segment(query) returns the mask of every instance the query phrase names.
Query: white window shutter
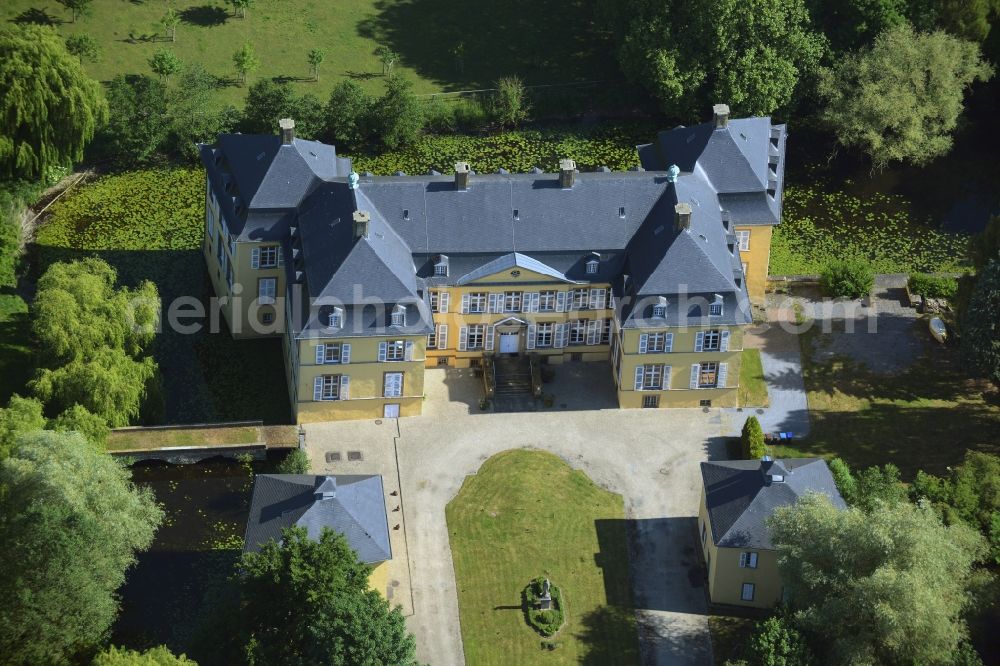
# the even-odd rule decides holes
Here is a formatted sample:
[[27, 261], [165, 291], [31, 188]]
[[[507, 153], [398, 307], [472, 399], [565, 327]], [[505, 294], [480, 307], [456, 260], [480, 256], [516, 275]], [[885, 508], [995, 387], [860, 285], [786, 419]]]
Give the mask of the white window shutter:
[[665, 341], [664, 352], [672, 352], [673, 340], [674, 334], [668, 332], [665, 336]]
[[502, 308], [501, 295], [496, 293], [490, 293], [488, 296], [488, 311], [491, 313], [495, 313], [500, 312]]
[[696, 333], [694, 348], [694, 352], [702, 352], [704, 345], [704, 332], [700, 331]]
[[566, 311], [567, 292], [563, 291], [559, 291], [556, 295], [556, 312], [562, 312]]
[[640, 365], [635, 368], [634, 385], [634, 390], [638, 391], [642, 390], [643, 382], [644, 366]]
[[378, 362], [385, 362], [387, 359], [387, 342], [379, 342]]
[[317, 345], [315, 349], [315, 361], [317, 365], [321, 365], [325, 363], [325, 344], [321, 344]]
[[660, 387], [664, 390], [669, 390], [671, 385], [672, 366], [665, 366], [663, 370], [662, 386]]
[[536, 345], [537, 327], [535, 324], [530, 324], [527, 328], [526, 348], [530, 350], [535, 349]]
[[639, 337], [639, 354], [646, 354], [648, 349], [648, 334], [642, 333]]
[[438, 308], [440, 313], [447, 313], [449, 308], [450, 302], [450, 293], [446, 291], [439, 292]]
[[720, 351], [725, 352], [729, 351], [730, 330], [722, 330], [720, 337]]
[[251, 251], [251, 269], [259, 269], [260, 265], [260, 248], [254, 247]]
[[463, 351], [467, 350], [468, 330], [467, 326], [460, 327], [460, 332], [458, 350]]
[[466, 314], [469, 312], [470, 302], [470, 294], [466, 293], [462, 295], [461, 308], [461, 313]]
[[384, 377], [383, 394], [384, 397], [394, 397], [394, 390], [393, 392], [395, 381], [395, 373], [386, 373]]
[[485, 350], [490, 351], [494, 349], [494, 342], [495, 330], [492, 325], [486, 325], [484, 334], [485, 338], [484, 344]]
[[693, 389], [697, 389], [700, 371], [700, 364], [695, 363], [691, 365], [690, 388]]
[[608, 309], [614, 310], [616, 306], [616, 300], [612, 290], [608, 290]]
[[314, 394], [313, 401], [322, 401], [323, 383], [323, 376], [317, 376], [314, 380]]
[[600, 321], [595, 319], [587, 321], [586, 342], [587, 345], [597, 345], [600, 341], [599, 329]]
[[349, 386], [349, 375], [341, 375], [340, 380], [340, 400], [346, 400], [350, 399]]
[[340, 362], [343, 364], [350, 364], [351, 348], [351, 344], [342, 344], [341, 349], [341, 355]]
[[564, 348], [566, 345], [565, 330], [566, 324], [562, 323], [556, 323], [554, 329], [554, 348]]
[[284, 266], [284, 258], [283, 247], [279, 246], [277, 249], [277, 264], [280, 268]]
[[531, 306], [532, 294], [529, 292], [521, 292], [521, 311], [525, 313], [531, 312]]
[[409, 361], [413, 360], [413, 341], [409, 340], [405, 342], [404, 355], [404, 360]]
[[717, 382], [716, 386], [722, 388], [727, 387], [728, 371], [728, 363], [720, 363], [718, 367]]
[[531, 302], [530, 312], [538, 313], [540, 309], [540, 292], [535, 292], [530, 294], [530, 298]]
[[603, 289], [590, 289], [589, 302], [589, 309], [600, 309], [603, 305], [602, 301], [603, 299]]
[[447, 340], [448, 326], [445, 324], [439, 324], [437, 328], [437, 349], [447, 349]]

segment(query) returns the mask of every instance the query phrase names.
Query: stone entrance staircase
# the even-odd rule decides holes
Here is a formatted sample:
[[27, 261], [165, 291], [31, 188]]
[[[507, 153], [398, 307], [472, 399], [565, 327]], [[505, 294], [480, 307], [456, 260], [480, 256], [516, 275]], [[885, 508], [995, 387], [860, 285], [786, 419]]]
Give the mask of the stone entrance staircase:
[[537, 407], [537, 402], [532, 395], [531, 386], [531, 371], [528, 357], [496, 357], [495, 362], [495, 379], [494, 412], [536, 411]]

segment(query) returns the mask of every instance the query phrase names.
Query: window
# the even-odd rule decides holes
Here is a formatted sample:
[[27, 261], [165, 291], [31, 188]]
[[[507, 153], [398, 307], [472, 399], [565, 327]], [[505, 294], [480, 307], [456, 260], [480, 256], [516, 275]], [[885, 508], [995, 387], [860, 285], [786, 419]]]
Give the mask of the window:
[[403, 219], [408, 221], [410, 218], [409, 209], [403, 209]]
[[448, 274], [448, 268], [447, 264], [439, 263], [434, 266], [434, 276], [439, 277], [446, 277]]
[[707, 532], [707, 522], [702, 522], [701, 536], [701, 540], [703, 544], [706, 542]]
[[642, 390], [662, 390], [663, 386], [664, 368], [663, 364], [648, 364], [643, 366], [643, 373]]
[[384, 374], [384, 384], [383, 397], [401, 397], [403, 389], [403, 372], [390, 372]]
[[742, 568], [747, 568], [756, 569], [758, 560], [758, 552], [746, 551], [748, 552], [741, 552], [740, 557], [740, 562], [739, 566]]
[[590, 260], [586, 262], [586, 274], [595, 274], [598, 272], [599, 264], [598, 260]]
[[258, 299], [260, 304], [274, 304], [276, 295], [276, 278], [263, 278], [258, 280]]
[[605, 319], [601, 335], [601, 344], [609, 344], [611, 339], [611, 319]]
[[273, 323], [276, 315], [272, 312], [263, 312], [261, 316], [262, 323], [269, 324]]
[[571, 309], [578, 310], [586, 309], [589, 301], [589, 289], [574, 289], [571, 293]]
[[755, 585], [752, 583], [743, 583], [741, 591], [741, 600], [746, 601], [754, 601]]
[[486, 292], [475, 292], [469, 294], [469, 306], [468, 313], [482, 313], [486, 312], [487, 296]]
[[662, 332], [657, 333], [652, 333], [648, 334], [647, 353], [661, 353], [665, 351], [666, 333]]
[[278, 266], [279, 247], [275, 245], [270, 246], [264, 246], [260, 247], [260, 259], [259, 268], [274, 268]]
[[427, 337], [427, 349], [435, 349], [437, 346], [437, 329], [435, 328]]
[[704, 332], [703, 343], [703, 351], [719, 351], [721, 335], [719, 330], [709, 330]]
[[471, 350], [476, 349], [482, 349], [484, 345], [485, 333], [486, 326], [482, 324], [468, 326], [468, 334], [467, 349]]
[[721, 316], [723, 313], [723, 299], [721, 295], [716, 294], [713, 303], [710, 304], [709, 309], [709, 316]]
[[749, 250], [750, 237], [751, 233], [750, 230], [736, 230], [736, 237], [737, 235], [739, 249], [744, 252]]
[[519, 209], [513, 209], [513, 219], [515, 220], [519, 220]]
[[439, 312], [440, 292], [434, 291], [430, 291], [430, 307], [432, 312]]
[[521, 312], [522, 296], [522, 292], [504, 292], [504, 312]]
[[643, 397], [642, 408], [657, 408], [659, 405], [659, 395], [647, 395]]
[[400, 305], [396, 305], [391, 314], [391, 326], [406, 326], [406, 311], [404, 306]]
[[595, 310], [601, 309], [606, 305], [607, 299], [606, 295], [607, 290], [603, 288], [594, 288], [590, 292], [589, 308]]
[[539, 295], [539, 312], [548, 312], [555, 311], [556, 307], [556, 299], [557, 301], [556, 291], [552, 290], [547, 290], [545, 291], [541, 291]]
[[553, 336], [554, 324], [551, 322], [537, 324], [536, 341], [536, 347], [551, 347], [553, 343]]
[[711, 407], [712, 405], [712, 401], [710, 400], [700, 400], [699, 403], [699, 407]]
[[622, 207], [619, 207], [619, 217], [624, 219], [626, 216], [626, 210], [624, 206], [620, 206]]
[[328, 322], [330, 328], [342, 328], [343, 324], [343, 313], [344, 315], [343, 308], [335, 307], [331, 313], [330, 313]]
[[718, 363], [714, 362], [706, 362], [700, 364], [700, 367], [698, 383], [698, 388], [714, 388], [717, 384]]
[[386, 346], [386, 361], [402, 361], [405, 357], [405, 341], [401, 340], [396, 340], [394, 341], [389, 341]]
[[581, 345], [586, 343], [586, 320], [574, 320], [569, 323], [569, 345]]
[[340, 395], [340, 375], [324, 375], [319, 378], [317, 383], [321, 385], [320, 389], [318, 399], [323, 401], [338, 400]]
[[317, 359], [318, 361], [321, 357], [324, 364], [339, 364], [341, 360], [341, 344], [324, 344], [319, 346], [323, 348], [322, 351], [317, 350]]

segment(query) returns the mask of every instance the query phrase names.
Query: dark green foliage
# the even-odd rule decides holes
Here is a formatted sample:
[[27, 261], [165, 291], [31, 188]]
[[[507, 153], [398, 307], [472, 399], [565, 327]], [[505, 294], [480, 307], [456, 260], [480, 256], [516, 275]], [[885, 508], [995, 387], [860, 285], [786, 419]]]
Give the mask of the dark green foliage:
[[424, 122], [423, 107], [412, 91], [412, 84], [401, 77], [395, 76], [388, 79], [386, 93], [378, 99], [373, 115], [373, 125], [376, 129], [375, 135], [386, 149], [392, 150], [411, 144], [420, 136]]
[[68, 52], [77, 57], [81, 62], [85, 59], [95, 62], [100, 59], [100, 48], [96, 40], [89, 35], [83, 34], [68, 36], [65, 41]]
[[552, 600], [552, 607], [547, 610], [541, 610], [538, 606], [543, 593], [545, 577], [539, 577], [532, 580], [522, 593], [522, 603], [526, 621], [529, 626], [545, 637], [551, 637], [561, 628], [565, 621], [565, 614], [560, 587], [550, 584], [549, 594]]
[[97, 655], [92, 662], [90, 666], [198, 666], [195, 662], [188, 659], [184, 655], [176, 656], [165, 646], [157, 646], [140, 653], [133, 650], [111, 646]]
[[283, 533], [282, 543], [269, 542], [258, 552], [243, 555], [236, 577], [239, 593], [239, 606], [234, 615], [235, 625], [232, 629], [233, 660], [261, 664], [285, 664], [290, 666], [320, 664], [351, 666], [358, 664], [391, 664], [405, 666], [414, 664], [415, 641], [406, 629], [400, 608], [390, 609], [389, 604], [378, 592], [368, 589], [369, 568], [360, 562], [341, 534], [325, 529], [318, 540], [310, 540], [304, 528], [291, 528]]
[[110, 432], [107, 422], [103, 417], [92, 413], [79, 404], [74, 404], [54, 419], [48, 424], [48, 429], [58, 431], [77, 432], [84, 436], [89, 442], [102, 450], [106, 444], [107, 438]]
[[500, 78], [496, 83], [496, 90], [493, 94], [491, 108], [494, 121], [501, 127], [515, 127], [528, 118], [530, 106], [526, 98], [526, 91], [523, 81], [515, 76]]
[[856, 496], [857, 488], [856, 482], [847, 463], [840, 458], [834, 458], [828, 464], [829, 469], [839, 492], [844, 500], [850, 503], [852, 498]]
[[247, 94], [243, 120], [240, 125], [242, 132], [256, 134], [276, 134], [278, 130], [278, 120], [282, 118], [292, 118], [295, 122], [295, 132], [297, 137], [313, 139], [319, 136], [325, 123], [323, 104], [312, 95], [296, 96], [288, 82], [279, 82], [269, 79], [263, 79], [251, 85]]
[[56, 0], [58, 4], [59, 4], [71, 11], [72, 21], [75, 23], [78, 17], [85, 13], [88, 9], [93, 0]]
[[134, 165], [148, 161], [161, 147], [167, 136], [169, 125], [166, 88], [163, 83], [144, 75], [121, 75], [109, 82], [106, 93], [110, 112], [108, 122], [100, 134], [105, 153], [121, 165]]
[[752, 637], [747, 649], [746, 659], [748, 666], [810, 666], [815, 661], [804, 638], [794, 625], [791, 619], [783, 615], [777, 615], [757, 623]]
[[868, 296], [873, 288], [875, 276], [870, 264], [860, 259], [847, 259], [843, 260], [834, 260], [823, 269], [820, 280], [825, 293], [830, 296], [856, 299]]
[[71, 658], [99, 644], [106, 636], [119, 610], [116, 592], [125, 580], [124, 571], [135, 562], [135, 553], [148, 547], [163, 515], [149, 490], [136, 488], [123, 464], [86, 443], [81, 434], [71, 433], [39, 432], [21, 437], [12, 456], [0, 463], [0, 556], [4, 563], [4, 575], [0, 577], [0, 593], [6, 602], [0, 608], [0, 656], [9, 664], [53, 664], [70, 662]]
[[956, 278], [936, 276], [923, 273], [914, 273], [909, 276], [908, 283], [908, 287], [911, 293], [924, 296], [930, 298], [944, 298], [949, 299], [954, 297], [958, 288], [958, 282]]
[[1000, 386], [1000, 260], [993, 260], [977, 275], [976, 283], [967, 306], [962, 313], [961, 324], [961, 344], [964, 363], [972, 375], [989, 377], [996, 385]]
[[883, 30], [900, 24], [906, 21], [907, 6], [911, 0], [807, 0], [806, 4], [814, 24], [817, 28], [821, 29], [829, 40], [832, 50], [837, 54], [870, 44]]
[[170, 152], [193, 162], [198, 161], [197, 143], [215, 143], [219, 134], [234, 131], [240, 118], [240, 112], [230, 105], [219, 110], [213, 110], [214, 95], [219, 86], [219, 78], [207, 72], [201, 64], [193, 64], [185, 67], [168, 96], [169, 124], [169, 134], [167, 145]]
[[0, 28], [0, 90], [4, 91], [0, 98], [0, 175], [8, 177], [36, 177], [43, 174], [52, 166], [65, 166], [82, 158], [84, 148], [107, 117], [107, 106], [99, 84], [86, 76], [78, 60], [67, 51], [64, 43], [53, 29], [35, 25], [19, 25], [8, 24]]
[[161, 80], [165, 80], [182, 69], [183, 65], [182, 61], [170, 50], [165, 48], [159, 48], [153, 54], [148, 63], [152, 71], [159, 76]]
[[1000, 8], [994, 0], [909, 0], [910, 9], [909, 14], [911, 22], [920, 30], [929, 31], [936, 29], [942, 29], [956, 37], [975, 42], [982, 42], [990, 31], [990, 18], [992, 13], [994, 17]]
[[971, 251], [974, 267], [978, 270], [982, 270], [991, 261], [1000, 259], [1000, 216], [994, 215], [989, 221], [984, 231], [973, 238]]
[[372, 112], [374, 101], [361, 86], [348, 78], [336, 85], [331, 93], [326, 110], [326, 132], [333, 144], [340, 149], [360, 148], [369, 141], [372, 122]]
[[756, 416], [750, 416], [746, 420], [742, 429], [741, 436], [742, 453], [744, 459], [757, 460], [768, 454], [767, 451], [764, 434], [761, 426]]
[[276, 466], [276, 473], [283, 474], [305, 474], [309, 473], [310, 463], [308, 455], [301, 449], [294, 449]]
[[43, 406], [41, 402], [32, 398], [24, 398], [16, 394], [10, 397], [7, 408], [0, 408], [0, 460], [6, 458], [13, 449], [17, 438], [24, 434], [45, 428], [45, 419], [43, 413]]
[[872, 466], [854, 474], [842, 459], [836, 458], [829, 463], [830, 470], [839, 491], [845, 502], [866, 512], [878, 510], [885, 507], [890, 507], [907, 500], [907, 490], [900, 480], [899, 468], [890, 463], [882, 467]]

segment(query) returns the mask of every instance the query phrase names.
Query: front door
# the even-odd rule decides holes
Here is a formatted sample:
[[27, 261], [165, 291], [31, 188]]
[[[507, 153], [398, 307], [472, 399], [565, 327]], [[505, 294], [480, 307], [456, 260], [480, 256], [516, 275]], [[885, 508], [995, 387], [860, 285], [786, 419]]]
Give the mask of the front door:
[[400, 411], [400, 404], [384, 404], [384, 418], [398, 418]]
[[500, 336], [499, 353], [504, 354], [516, 354], [519, 350], [519, 333], [515, 332], [501, 332]]

